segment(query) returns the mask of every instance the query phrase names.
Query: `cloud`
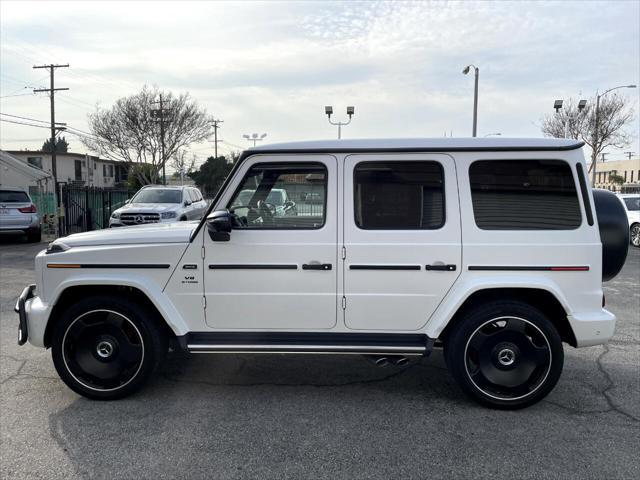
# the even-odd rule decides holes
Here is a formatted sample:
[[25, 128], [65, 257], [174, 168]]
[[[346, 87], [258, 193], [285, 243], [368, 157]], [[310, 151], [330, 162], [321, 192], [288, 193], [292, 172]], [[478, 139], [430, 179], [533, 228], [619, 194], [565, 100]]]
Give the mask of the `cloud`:
[[[58, 71], [58, 81], [72, 89], [59, 95], [59, 119], [86, 130], [86, 115], [97, 102], [106, 105], [148, 83], [179, 92], [185, 90], [225, 122], [221, 132], [231, 144], [243, 143], [242, 133], [267, 130], [272, 141], [282, 141], [335, 136], [322, 112], [324, 104], [333, 104], [338, 115], [348, 104], [357, 106], [353, 123], [344, 132], [346, 136], [438, 136], [453, 130], [454, 135], [469, 135], [473, 77], [460, 74], [468, 62], [480, 66], [480, 132], [510, 135], [540, 136], [536, 123], [549, 109], [553, 99], [595, 92], [622, 83], [638, 83], [640, 35], [638, 2], [428, 2], [158, 2], [151, 8], [147, 2], [4, 2], [0, 3], [1, 95], [42, 79], [41, 72], [30, 69], [34, 63], [70, 62], [71, 68]], [[0, 100], [1, 111], [39, 118], [48, 118], [44, 98], [17, 97]], [[7, 142], [4, 138], [35, 137], [26, 127], [2, 125], [3, 148], [34, 146], [27, 142]], [[637, 91], [631, 96], [638, 111]]]

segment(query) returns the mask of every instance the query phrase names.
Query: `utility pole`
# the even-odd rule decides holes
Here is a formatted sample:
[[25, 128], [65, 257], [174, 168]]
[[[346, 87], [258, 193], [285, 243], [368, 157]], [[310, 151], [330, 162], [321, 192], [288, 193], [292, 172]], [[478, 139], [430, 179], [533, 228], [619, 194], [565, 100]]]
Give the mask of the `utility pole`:
[[165, 124], [165, 112], [170, 111], [164, 108], [164, 103], [162, 93], [160, 93], [158, 101], [151, 102], [154, 104], [159, 104], [159, 109], [153, 109], [152, 112], [156, 112], [155, 120], [160, 122], [161, 149], [162, 174], [163, 180], [163, 185], [166, 185], [166, 179], [165, 166], [166, 162], [165, 153], [165, 132], [164, 128]]
[[630, 151], [628, 152], [624, 152], [624, 154], [628, 156], [628, 160], [631, 160], [632, 156], [635, 152]]
[[223, 120], [213, 119], [212, 121], [214, 132], [214, 152], [215, 158], [218, 158], [218, 150], [217, 150], [219, 139], [218, 141], [217, 133], [218, 129], [222, 127], [219, 126], [220, 123], [224, 123], [224, 121]]
[[56, 141], [56, 130], [64, 129], [61, 127], [57, 127], [55, 120], [55, 104], [54, 97], [55, 91], [69, 90], [69, 88], [54, 88], [54, 73], [56, 68], [68, 68], [69, 64], [60, 65], [54, 64], [44, 65], [33, 66], [34, 69], [42, 69], [44, 68], [49, 69], [50, 77], [50, 88], [46, 89], [34, 89], [33, 93], [48, 92], [50, 97], [50, 107], [51, 145], [52, 150], [51, 155], [52, 174], [54, 185], [54, 190], [57, 189], [57, 170], [56, 147], [55, 149]]

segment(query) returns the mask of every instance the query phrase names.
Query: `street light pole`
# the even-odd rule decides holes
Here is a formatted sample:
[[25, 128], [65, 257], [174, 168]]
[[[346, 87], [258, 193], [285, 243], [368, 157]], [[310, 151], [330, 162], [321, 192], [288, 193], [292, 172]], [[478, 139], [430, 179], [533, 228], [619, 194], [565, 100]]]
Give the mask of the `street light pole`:
[[477, 138], [477, 120], [478, 98], [479, 71], [479, 68], [473, 65], [469, 65], [463, 69], [463, 74], [467, 75], [472, 67], [475, 73], [474, 90], [474, 98], [473, 121], [473, 127], [472, 136]]
[[614, 90], [622, 88], [636, 88], [636, 85], [623, 85], [614, 87], [607, 90], [601, 94], [597, 94], [596, 102], [595, 117], [595, 122], [594, 138], [593, 147], [594, 151], [592, 154], [592, 186], [595, 187], [596, 181], [596, 175], [597, 157], [595, 153], [595, 149], [597, 148], [599, 137], [599, 109], [600, 101], [601, 97]]
[[248, 141], [253, 143], [253, 147], [255, 147], [257, 142], [262, 140], [267, 136], [266, 132], [261, 135], [256, 134], [258, 133], [253, 133], [252, 135], [244, 134], [243, 137], [244, 138]]
[[329, 123], [334, 126], [338, 126], [338, 139], [341, 139], [341, 126], [345, 126], [350, 124], [355, 111], [353, 106], [347, 106], [347, 114], [350, 119], [346, 122], [333, 122], [331, 119], [331, 115], [333, 114], [333, 110], [332, 106], [325, 106], [325, 114], [327, 115]]

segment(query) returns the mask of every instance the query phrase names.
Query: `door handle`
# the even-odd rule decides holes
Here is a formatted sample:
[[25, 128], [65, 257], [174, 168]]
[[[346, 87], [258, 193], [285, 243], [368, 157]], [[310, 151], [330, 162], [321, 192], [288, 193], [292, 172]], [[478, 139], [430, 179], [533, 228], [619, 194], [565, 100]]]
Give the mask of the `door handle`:
[[323, 270], [327, 271], [332, 269], [332, 264], [326, 263], [323, 264], [318, 262], [311, 262], [308, 264], [303, 264], [302, 267], [303, 270]]
[[456, 269], [456, 265], [452, 264], [436, 264], [432, 265], [425, 265], [425, 270], [430, 271], [455, 271]]

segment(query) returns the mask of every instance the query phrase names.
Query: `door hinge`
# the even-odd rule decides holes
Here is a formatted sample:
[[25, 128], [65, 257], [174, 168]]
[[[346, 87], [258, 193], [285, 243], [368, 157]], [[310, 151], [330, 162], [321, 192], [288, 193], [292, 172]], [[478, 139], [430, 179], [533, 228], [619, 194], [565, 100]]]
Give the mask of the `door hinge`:
[[205, 259], [205, 247], [204, 244], [201, 248], [201, 259]]
[[342, 248], [342, 259], [345, 260], [346, 258], [346, 248], [344, 245]]
[[342, 309], [345, 310], [346, 308], [346, 298], [344, 295], [342, 298]]
[[207, 301], [206, 303], [206, 298], [204, 295], [202, 298], [202, 305], [203, 309], [206, 309]]

